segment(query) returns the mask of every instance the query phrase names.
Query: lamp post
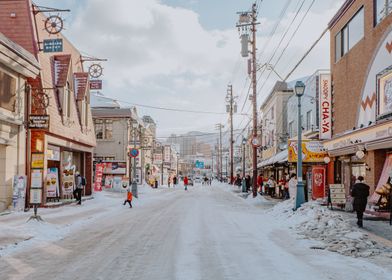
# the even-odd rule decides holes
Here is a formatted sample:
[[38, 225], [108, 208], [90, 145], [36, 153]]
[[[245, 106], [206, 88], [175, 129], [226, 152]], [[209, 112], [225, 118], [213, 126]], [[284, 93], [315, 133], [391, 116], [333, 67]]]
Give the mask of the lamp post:
[[298, 178], [297, 182], [297, 186], [295, 206], [294, 208], [295, 210], [299, 208], [305, 201], [304, 185], [302, 177], [302, 130], [301, 107], [301, 97], [303, 96], [305, 89], [305, 84], [301, 81], [297, 81], [295, 85], [295, 93], [298, 98], [298, 123], [297, 156], [297, 178]]
[[[132, 193], [137, 199], [138, 197], [138, 192], [136, 176], [136, 157], [134, 157], [133, 162], [133, 168], [132, 185]], [[138, 127], [138, 123], [137, 122], [133, 122], [132, 124], [133, 132], [133, 148], [136, 149], [136, 131]]]
[[242, 144], [243, 160], [243, 164], [242, 168], [243, 170], [242, 174], [243, 172], [242, 187], [242, 192], [247, 192], [246, 186], [245, 173], [245, 147], [247, 146], [245, 146], [247, 142], [247, 140], [248, 139], [244, 138], [242, 140]]

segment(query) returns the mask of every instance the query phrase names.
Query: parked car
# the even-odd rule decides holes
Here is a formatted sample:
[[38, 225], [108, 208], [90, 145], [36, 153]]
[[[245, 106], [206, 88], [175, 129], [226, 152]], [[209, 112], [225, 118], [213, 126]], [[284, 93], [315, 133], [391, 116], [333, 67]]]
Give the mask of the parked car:
[[195, 177], [194, 182], [196, 184], [201, 184], [202, 182], [202, 181], [201, 177]]

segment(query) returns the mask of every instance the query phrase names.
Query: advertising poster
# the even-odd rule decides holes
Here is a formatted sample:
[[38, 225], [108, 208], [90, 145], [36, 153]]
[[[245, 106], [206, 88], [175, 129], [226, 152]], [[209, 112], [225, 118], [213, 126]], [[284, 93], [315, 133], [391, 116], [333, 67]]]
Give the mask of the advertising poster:
[[44, 152], [44, 146], [45, 136], [45, 132], [43, 131], [38, 131], [32, 130], [31, 133], [31, 151], [32, 153], [37, 152]]
[[[377, 186], [376, 191], [380, 190], [383, 186], [383, 185], [387, 183], [392, 171], [392, 154], [388, 154], [386, 159], [384, 163], [383, 169], [378, 183]], [[373, 204], [377, 204], [381, 196], [375, 192], [370, 196], [369, 202]]]
[[325, 194], [325, 177], [326, 171], [324, 167], [322, 166], [313, 166], [312, 169], [312, 198], [313, 200], [320, 199], [324, 198]]
[[30, 204], [41, 204], [42, 202], [42, 189], [30, 189]]
[[73, 194], [74, 186], [74, 173], [73, 169], [68, 169], [70, 170], [64, 170], [63, 173], [62, 187], [63, 195], [69, 195]]
[[[328, 155], [324, 148], [323, 144], [319, 141], [315, 141], [303, 140], [302, 145], [302, 158], [303, 162], [324, 162], [324, 158]], [[288, 147], [288, 161], [291, 162], [297, 162], [298, 155], [297, 148], [297, 141], [295, 140], [289, 140]]]
[[45, 187], [46, 185], [46, 196], [49, 198], [59, 197], [59, 185], [58, 168], [49, 168], [47, 171], [46, 182]]
[[105, 188], [112, 188], [113, 184], [113, 176], [109, 175], [108, 174], [105, 178]]
[[34, 168], [39, 168], [43, 169], [44, 167], [44, 154], [42, 153], [32, 153], [31, 156], [31, 167]]
[[379, 115], [383, 115], [390, 114], [392, 111], [392, 72], [391, 72], [379, 79]]
[[25, 175], [17, 176], [19, 175], [13, 177], [13, 210], [16, 211], [23, 211], [25, 207], [25, 196], [27, 179]]
[[43, 170], [41, 169], [37, 169], [35, 170], [31, 170], [31, 188], [42, 188], [43, 174]]
[[102, 182], [103, 176], [104, 164], [100, 163], [97, 163], [95, 167], [95, 178], [94, 187], [94, 191], [102, 191]]
[[115, 176], [113, 179], [113, 188], [116, 189], [121, 189], [122, 187], [122, 177], [118, 176]]

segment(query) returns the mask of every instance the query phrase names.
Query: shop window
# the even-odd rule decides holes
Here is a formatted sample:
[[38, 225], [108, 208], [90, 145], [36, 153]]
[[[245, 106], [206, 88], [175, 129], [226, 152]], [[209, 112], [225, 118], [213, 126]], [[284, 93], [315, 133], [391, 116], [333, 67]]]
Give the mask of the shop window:
[[363, 6], [351, 19], [342, 29], [343, 30], [339, 31], [335, 37], [335, 62], [339, 60], [342, 57], [353, 47], [364, 37], [364, 11]]
[[12, 76], [2, 71], [0, 71], [0, 107], [1, 107], [8, 110], [13, 112], [15, 111], [16, 95], [16, 79]]
[[113, 121], [111, 120], [101, 120], [95, 119], [94, 122], [95, 127], [96, 139], [105, 140], [111, 140], [113, 137]]
[[392, 12], [392, 0], [374, 0], [375, 9], [374, 7], [375, 16], [374, 14], [375, 25], [377, 25]]
[[382, 119], [389, 118], [392, 116], [392, 69], [386, 69], [388, 70], [384, 71], [378, 75], [377, 79], [378, 83], [377, 97], [378, 103], [378, 119]]

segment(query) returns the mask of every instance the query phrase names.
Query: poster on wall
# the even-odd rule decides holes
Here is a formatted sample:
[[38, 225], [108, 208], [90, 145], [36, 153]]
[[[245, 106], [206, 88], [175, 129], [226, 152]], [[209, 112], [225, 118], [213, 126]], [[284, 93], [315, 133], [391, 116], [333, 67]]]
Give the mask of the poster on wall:
[[31, 152], [44, 152], [45, 133], [46, 132], [42, 131], [36, 130], [38, 131], [32, 130], [31, 133]]
[[123, 188], [122, 187], [122, 177], [120, 176], [115, 176], [113, 179], [113, 188], [118, 190], [119, 189]]
[[319, 199], [323, 199], [325, 196], [325, 176], [326, 172], [325, 167], [321, 166], [313, 166], [312, 169], [312, 199], [314, 200]]
[[31, 170], [31, 188], [42, 188], [43, 172], [43, 170], [41, 169], [34, 169], [36, 170]]
[[13, 211], [23, 211], [25, 208], [25, 200], [26, 184], [27, 180], [26, 176], [22, 175], [15, 175], [13, 179]]
[[331, 79], [331, 74], [320, 74], [319, 95], [319, 114], [320, 126], [319, 137], [323, 140], [327, 139], [331, 139], [332, 133], [332, 102]]
[[379, 110], [378, 115], [381, 117], [385, 117], [391, 114], [392, 112], [392, 72], [390, 72], [380, 78], [379, 79], [379, 91], [378, 98], [379, 102], [378, 106]]
[[45, 187], [46, 185], [46, 197], [50, 198], [59, 197], [60, 193], [59, 192], [59, 185], [58, 168], [49, 168], [47, 171], [46, 182]]
[[381, 196], [376, 192], [377, 191], [381, 190], [386, 183], [387, 183], [389, 178], [392, 174], [391, 175], [392, 169], [392, 154], [388, 154], [384, 163], [383, 169], [379, 180], [377, 186], [376, 191], [370, 196], [369, 202], [373, 204], [377, 204]]
[[102, 182], [103, 176], [104, 164], [100, 163], [97, 163], [95, 167], [95, 178], [94, 187], [94, 191], [102, 191]]
[[113, 186], [113, 176], [109, 175], [108, 174], [105, 178], [105, 188], [112, 188]]
[[38, 168], [43, 169], [44, 167], [44, 154], [42, 153], [32, 153], [31, 156], [31, 167], [34, 168]]

